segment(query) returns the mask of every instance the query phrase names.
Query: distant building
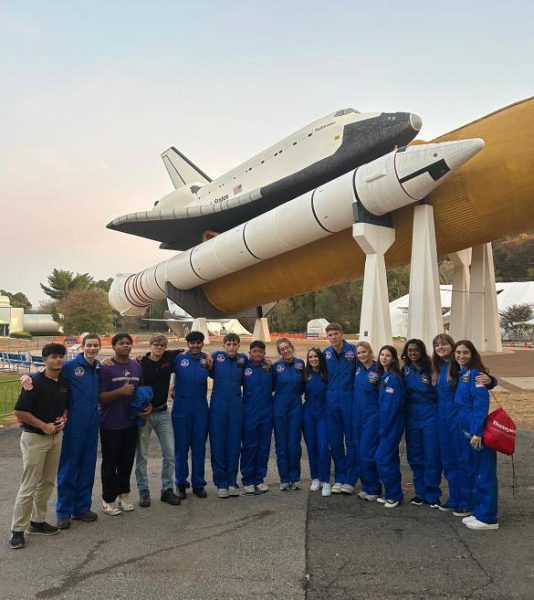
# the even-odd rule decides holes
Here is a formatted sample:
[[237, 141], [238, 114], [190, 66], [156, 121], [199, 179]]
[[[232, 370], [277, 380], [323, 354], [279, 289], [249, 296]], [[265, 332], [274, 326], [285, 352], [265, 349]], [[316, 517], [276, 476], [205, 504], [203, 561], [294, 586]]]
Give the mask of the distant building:
[[35, 335], [54, 335], [63, 333], [63, 329], [53, 318], [52, 314], [39, 314], [31, 313], [25, 314], [23, 308], [16, 308], [11, 306], [8, 296], [0, 296], [0, 336], [7, 337], [16, 332], [25, 331]]

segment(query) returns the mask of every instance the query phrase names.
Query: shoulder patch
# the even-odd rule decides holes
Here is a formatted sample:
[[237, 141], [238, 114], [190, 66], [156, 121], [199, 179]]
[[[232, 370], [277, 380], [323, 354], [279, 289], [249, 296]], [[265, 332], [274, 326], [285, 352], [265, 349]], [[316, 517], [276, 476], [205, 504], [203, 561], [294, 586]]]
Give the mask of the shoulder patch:
[[252, 368], [248, 367], [244, 370], [244, 375], [247, 376], [253, 375], [252, 374]]
[[218, 354], [216, 360], [221, 363], [224, 362], [225, 362], [225, 356], [222, 354]]
[[280, 373], [284, 371], [285, 370], [285, 366], [282, 364], [278, 364], [276, 367], [276, 372]]
[[77, 367], [74, 372], [75, 376], [82, 378], [85, 373], [85, 369], [84, 371], [83, 367]]

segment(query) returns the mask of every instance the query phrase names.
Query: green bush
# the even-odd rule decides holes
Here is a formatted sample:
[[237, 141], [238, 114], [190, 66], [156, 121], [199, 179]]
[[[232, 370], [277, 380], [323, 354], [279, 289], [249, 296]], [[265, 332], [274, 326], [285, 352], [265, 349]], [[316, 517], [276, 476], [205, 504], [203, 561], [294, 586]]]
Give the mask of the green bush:
[[11, 338], [22, 339], [32, 339], [32, 334], [26, 331], [20, 331], [18, 332], [12, 332], [10, 335]]

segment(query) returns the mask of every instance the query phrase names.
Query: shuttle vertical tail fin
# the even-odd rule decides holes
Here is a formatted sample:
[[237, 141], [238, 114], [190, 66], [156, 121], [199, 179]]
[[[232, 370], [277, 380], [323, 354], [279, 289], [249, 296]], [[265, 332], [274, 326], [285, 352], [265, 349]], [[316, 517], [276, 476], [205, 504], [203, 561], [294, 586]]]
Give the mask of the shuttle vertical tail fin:
[[161, 154], [162, 159], [167, 170], [176, 189], [186, 184], [193, 182], [199, 182], [208, 183], [213, 180], [173, 146]]

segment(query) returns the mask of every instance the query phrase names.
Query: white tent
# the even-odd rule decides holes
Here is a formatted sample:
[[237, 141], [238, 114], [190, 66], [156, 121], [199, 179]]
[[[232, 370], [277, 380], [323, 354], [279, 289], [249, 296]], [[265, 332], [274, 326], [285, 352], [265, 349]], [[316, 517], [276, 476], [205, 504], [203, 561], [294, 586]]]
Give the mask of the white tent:
[[326, 337], [326, 327], [329, 323], [328, 319], [322, 318], [310, 320], [307, 324], [307, 338], [322, 338]]
[[[496, 282], [497, 300], [499, 311], [505, 310], [513, 305], [524, 304], [532, 304], [534, 307], [534, 281], [528, 282]], [[407, 333], [407, 322], [409, 303], [409, 294], [390, 302], [390, 313], [392, 324], [392, 331], [393, 337], [406, 337]], [[448, 323], [450, 316], [450, 312], [452, 293], [452, 285], [440, 285], [444, 324]]]

